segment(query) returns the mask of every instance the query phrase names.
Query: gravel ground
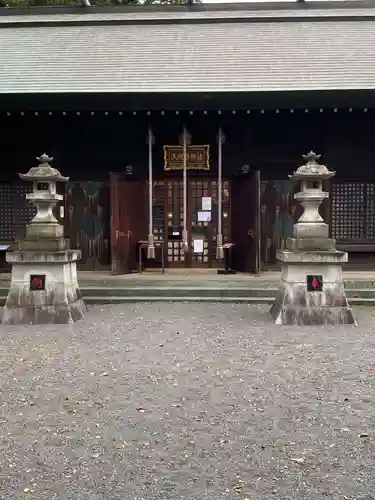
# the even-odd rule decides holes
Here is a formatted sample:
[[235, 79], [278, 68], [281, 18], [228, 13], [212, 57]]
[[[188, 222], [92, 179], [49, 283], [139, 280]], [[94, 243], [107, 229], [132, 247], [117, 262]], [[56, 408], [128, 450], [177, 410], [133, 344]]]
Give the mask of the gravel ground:
[[0, 500], [227, 500], [307, 499], [312, 500], [375, 500], [375, 362], [374, 309], [358, 311], [360, 327], [274, 327], [265, 308], [247, 305], [215, 304], [130, 304], [91, 308], [84, 321], [73, 326], [0, 327]]

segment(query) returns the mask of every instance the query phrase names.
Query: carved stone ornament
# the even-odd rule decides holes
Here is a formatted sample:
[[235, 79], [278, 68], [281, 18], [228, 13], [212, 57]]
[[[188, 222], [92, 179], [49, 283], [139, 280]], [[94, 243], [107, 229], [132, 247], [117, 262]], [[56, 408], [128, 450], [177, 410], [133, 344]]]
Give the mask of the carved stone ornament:
[[65, 182], [69, 181], [69, 177], [65, 177], [60, 174], [59, 170], [51, 167], [49, 163], [53, 161], [54, 157], [50, 157], [45, 153], [36, 158], [40, 164], [35, 167], [31, 167], [26, 174], [19, 174], [19, 176], [22, 180], [29, 181], [46, 181]]
[[314, 178], [327, 179], [333, 177], [335, 173], [328, 170], [326, 166], [317, 162], [321, 159], [321, 155], [317, 155], [315, 152], [311, 151], [302, 157], [306, 160], [306, 163], [299, 167], [292, 175], [288, 176], [292, 179], [300, 180], [308, 178]]

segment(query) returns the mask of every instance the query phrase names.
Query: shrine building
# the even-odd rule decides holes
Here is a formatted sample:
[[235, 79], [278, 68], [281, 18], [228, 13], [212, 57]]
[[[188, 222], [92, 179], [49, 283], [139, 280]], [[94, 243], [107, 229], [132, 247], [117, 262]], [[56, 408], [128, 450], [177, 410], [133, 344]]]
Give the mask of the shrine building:
[[321, 210], [340, 249], [349, 251], [350, 262], [367, 268], [375, 263], [375, 10], [373, 1], [313, 2], [305, 2], [86, 7], [0, 8], [0, 136], [2, 167], [0, 175], [0, 243], [9, 243], [21, 236], [34, 211], [23, 198], [31, 186], [22, 183], [17, 176], [37, 164], [36, 157], [44, 153], [54, 158], [52, 165], [71, 178], [65, 187], [65, 203], [56, 211], [74, 248], [83, 249], [80, 270], [111, 270], [117, 274], [137, 269], [140, 246], [146, 266], [160, 266], [163, 252], [165, 267], [215, 268], [221, 265], [223, 244], [233, 241], [235, 269], [252, 272], [274, 267], [277, 251], [291, 234], [294, 221], [301, 212], [293, 197], [298, 186], [289, 177], [304, 161], [302, 156], [313, 149], [336, 176], [328, 186], [332, 199]]

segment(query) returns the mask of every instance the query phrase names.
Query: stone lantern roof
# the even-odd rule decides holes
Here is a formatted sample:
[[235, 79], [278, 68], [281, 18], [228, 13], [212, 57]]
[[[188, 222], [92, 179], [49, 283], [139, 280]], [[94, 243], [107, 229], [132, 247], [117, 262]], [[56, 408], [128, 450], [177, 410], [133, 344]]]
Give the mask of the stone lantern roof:
[[290, 177], [291, 179], [300, 180], [307, 180], [328, 179], [334, 176], [336, 172], [330, 171], [328, 169], [325, 165], [319, 164], [318, 162], [322, 155], [318, 155], [311, 150], [307, 155], [303, 155], [303, 157], [306, 161], [306, 163], [298, 168]]
[[67, 182], [69, 179], [69, 177], [65, 177], [60, 174], [59, 170], [51, 167], [48, 163], [53, 161], [53, 157], [49, 157], [48, 155], [44, 153], [39, 157], [35, 158], [39, 161], [40, 165], [36, 167], [32, 167], [26, 174], [19, 174], [19, 176], [22, 180], [36, 182], [36, 181], [43, 182], [41, 181], [62, 182]]

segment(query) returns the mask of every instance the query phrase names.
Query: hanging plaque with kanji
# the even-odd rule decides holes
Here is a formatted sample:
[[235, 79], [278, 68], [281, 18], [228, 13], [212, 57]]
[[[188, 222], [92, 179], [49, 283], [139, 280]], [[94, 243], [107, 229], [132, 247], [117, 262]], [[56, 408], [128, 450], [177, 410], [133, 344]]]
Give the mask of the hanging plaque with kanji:
[[[209, 145], [188, 145], [186, 152], [186, 164], [187, 170], [210, 170], [210, 162]], [[164, 170], [169, 171], [183, 170], [184, 166], [184, 150], [182, 146], [170, 146], [166, 145], [164, 148]]]

